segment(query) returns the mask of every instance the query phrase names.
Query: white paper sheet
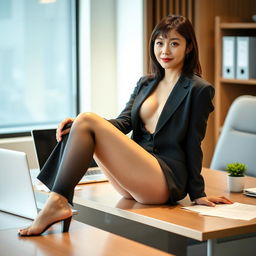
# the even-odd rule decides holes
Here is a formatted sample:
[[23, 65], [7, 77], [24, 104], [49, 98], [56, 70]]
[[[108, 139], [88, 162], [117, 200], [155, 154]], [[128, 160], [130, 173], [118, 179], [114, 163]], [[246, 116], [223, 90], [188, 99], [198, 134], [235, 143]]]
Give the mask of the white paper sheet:
[[250, 220], [256, 218], [256, 205], [243, 204], [241, 203], [236, 202], [232, 204], [221, 204], [217, 205], [214, 207], [205, 206], [201, 205], [196, 205], [187, 207], [183, 207], [181, 208], [197, 212], [200, 214], [204, 215], [220, 217], [235, 219], [246, 220]]

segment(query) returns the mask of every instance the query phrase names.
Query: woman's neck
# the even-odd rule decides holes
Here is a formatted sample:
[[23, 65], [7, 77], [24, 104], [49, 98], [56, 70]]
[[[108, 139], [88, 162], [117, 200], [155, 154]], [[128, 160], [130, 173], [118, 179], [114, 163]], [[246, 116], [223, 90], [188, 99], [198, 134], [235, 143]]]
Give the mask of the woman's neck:
[[176, 83], [178, 80], [181, 74], [181, 71], [165, 70], [165, 74], [162, 81], [167, 84], [174, 84], [172, 85], [176, 84]]

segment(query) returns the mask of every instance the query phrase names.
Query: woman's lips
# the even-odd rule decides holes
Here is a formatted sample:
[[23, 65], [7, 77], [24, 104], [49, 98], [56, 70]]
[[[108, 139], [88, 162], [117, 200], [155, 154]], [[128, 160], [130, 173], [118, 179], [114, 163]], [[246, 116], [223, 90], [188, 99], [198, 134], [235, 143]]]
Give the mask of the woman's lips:
[[164, 62], [168, 62], [171, 61], [171, 58], [162, 58], [160, 59]]

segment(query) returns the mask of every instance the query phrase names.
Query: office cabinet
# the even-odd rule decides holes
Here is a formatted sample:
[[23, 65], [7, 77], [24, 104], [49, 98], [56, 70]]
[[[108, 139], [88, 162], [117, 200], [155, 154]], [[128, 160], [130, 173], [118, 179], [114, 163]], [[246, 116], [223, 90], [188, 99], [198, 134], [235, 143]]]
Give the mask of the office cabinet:
[[215, 102], [215, 109], [214, 132], [214, 138], [216, 143], [217, 141], [223, 124], [227, 113], [230, 106], [234, 99], [241, 95], [256, 95], [256, 78], [251, 79], [223, 78], [223, 65], [222, 67], [223, 51], [222, 47], [223, 45], [223, 37], [239, 37], [243, 36], [256, 37], [256, 23], [250, 22], [244, 22], [238, 19], [234, 18], [229, 18], [215, 17]]

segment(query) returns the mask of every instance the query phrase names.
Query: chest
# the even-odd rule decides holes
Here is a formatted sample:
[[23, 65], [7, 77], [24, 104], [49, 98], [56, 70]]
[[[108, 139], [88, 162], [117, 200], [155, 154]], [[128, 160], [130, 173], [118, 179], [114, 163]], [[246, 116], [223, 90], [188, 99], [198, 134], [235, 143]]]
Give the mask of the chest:
[[140, 117], [143, 122], [145, 127], [149, 132], [153, 133], [155, 130], [157, 123], [166, 103], [172, 91], [173, 87], [171, 86], [164, 86], [160, 84], [156, 88], [144, 101], [141, 106], [140, 111]]

